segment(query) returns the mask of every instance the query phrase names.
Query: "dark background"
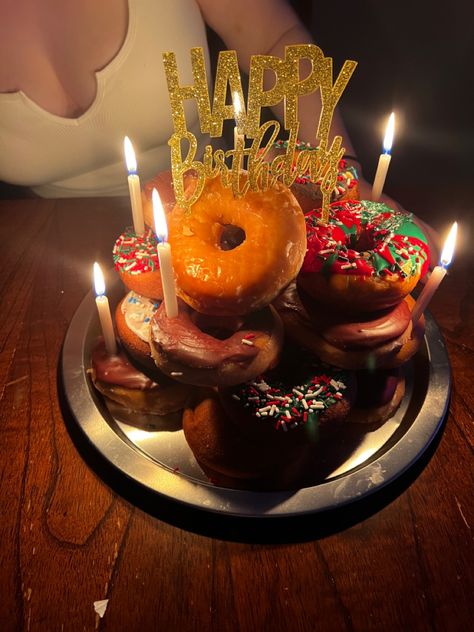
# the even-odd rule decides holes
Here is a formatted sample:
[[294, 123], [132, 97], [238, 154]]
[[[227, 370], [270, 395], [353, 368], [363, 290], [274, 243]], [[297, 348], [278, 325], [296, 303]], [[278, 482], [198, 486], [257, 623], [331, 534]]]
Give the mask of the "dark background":
[[[474, 142], [474, 44], [474, 3], [465, 0], [448, 2], [364, 0], [360, 2], [293, 2], [301, 16], [311, 15], [307, 21], [316, 43], [322, 48], [325, 54], [334, 58], [335, 72], [339, 70], [346, 58], [358, 61], [358, 65], [341, 99], [341, 109], [352, 140], [363, 165], [365, 178], [372, 180], [380, 152], [386, 120], [392, 109], [397, 113], [397, 127], [385, 190], [410, 210], [418, 212], [426, 221], [430, 221], [430, 210], [444, 209], [447, 224], [457, 217], [464, 225], [464, 236], [468, 235], [474, 211], [471, 192], [473, 185], [471, 161]], [[334, 37], [334, 26], [337, 26], [338, 36]]]
[[[346, 59], [354, 59], [359, 63], [339, 104], [368, 181], [372, 180], [381, 147], [385, 122], [393, 109], [397, 116], [397, 126], [390, 168], [385, 189], [387, 193], [395, 197], [408, 209], [417, 211], [425, 220], [430, 221], [430, 208], [444, 208], [448, 225], [456, 215], [466, 224], [467, 234], [473, 206], [471, 199], [472, 178], [471, 157], [474, 135], [472, 120], [474, 109], [474, 25], [474, 3], [462, 0], [436, 5], [425, 0], [400, 1], [366, 0], [351, 2], [313, 2], [305, 0], [293, 0], [292, 4], [326, 55], [333, 57], [335, 75]], [[0, 184], [0, 197], [24, 196], [26, 192]], [[211, 49], [218, 50], [220, 43], [211, 32]]]

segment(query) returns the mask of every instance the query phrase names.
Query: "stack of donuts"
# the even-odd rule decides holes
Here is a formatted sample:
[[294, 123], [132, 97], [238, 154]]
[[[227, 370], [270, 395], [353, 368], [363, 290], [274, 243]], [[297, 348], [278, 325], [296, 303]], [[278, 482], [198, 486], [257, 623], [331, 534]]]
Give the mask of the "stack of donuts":
[[[151, 320], [161, 304], [163, 295], [157, 248], [157, 239], [152, 227], [151, 213], [147, 205], [147, 224], [143, 235], [137, 235], [132, 228], [127, 228], [117, 239], [113, 249], [113, 257], [115, 268], [125, 287], [125, 294], [115, 308], [115, 329], [121, 346], [116, 356], [108, 356], [101, 340], [93, 351], [91, 372], [94, 385], [102, 394], [136, 414], [135, 425], [150, 427], [163, 427], [163, 422], [181, 416], [183, 408], [198, 396], [197, 389], [187, 387], [161, 372], [156, 366], [151, 356], [150, 345], [150, 332]], [[152, 185], [160, 187], [164, 207], [168, 210], [175, 205], [169, 172], [158, 175]], [[144, 193], [144, 202], [151, 204], [151, 190], [149, 196]]]
[[334, 426], [345, 418], [353, 400], [354, 384], [350, 373], [324, 366], [311, 354], [304, 352], [305, 362], [292, 344], [284, 346], [281, 321], [271, 304], [297, 276], [306, 254], [306, 225], [300, 206], [289, 189], [279, 184], [264, 192], [248, 192], [243, 198], [234, 198], [231, 190], [223, 188], [219, 178], [207, 181], [202, 194], [189, 215], [176, 206], [168, 217], [169, 236], [180, 302], [178, 319], [168, 319], [162, 306], [152, 320], [151, 353], [161, 370], [181, 381], [211, 387], [195, 407], [186, 407], [183, 417], [184, 435], [199, 464], [212, 481], [229, 487], [266, 489], [291, 487], [301, 481], [309, 467], [318, 429], [324, 425]]
[[305, 215], [307, 230], [308, 248], [302, 268], [296, 280], [276, 301], [275, 306], [283, 320], [288, 337], [317, 354], [322, 360], [338, 367], [358, 371], [359, 395], [356, 410], [351, 414], [355, 421], [381, 422], [393, 414], [404, 393], [404, 377], [400, 368], [417, 352], [424, 333], [424, 318], [412, 324], [411, 311], [414, 301], [409, 294], [429, 267], [429, 251], [426, 238], [409, 215], [395, 211], [384, 204], [366, 201], [348, 200], [331, 204], [328, 223], [321, 223], [321, 210], [313, 210]]
[[[411, 327], [409, 293], [428, 266], [426, 239], [406, 215], [399, 215], [382, 205], [345, 199], [349, 194], [357, 195], [357, 177], [341, 162], [342, 190], [335, 193], [328, 225], [321, 224], [320, 210], [302, 211], [302, 189], [307, 200], [316, 200], [319, 187], [308, 181], [296, 182], [291, 190], [278, 183], [264, 192], [248, 191], [243, 197], [234, 197], [231, 188], [224, 188], [219, 177], [207, 179], [201, 195], [188, 214], [175, 203], [169, 174], [162, 174], [146, 185], [143, 193], [146, 233], [141, 237], [126, 229], [114, 246], [114, 264], [127, 290], [115, 313], [115, 325], [122, 349], [119, 371], [112, 370], [101, 346], [93, 352], [93, 368], [97, 382], [110, 381], [106, 396], [117, 389], [113, 382], [130, 368], [144, 373], [144, 379], [118, 384], [128, 394], [121, 402], [131, 410], [154, 409], [158, 416], [182, 410], [183, 433], [202, 470], [218, 485], [247, 489], [290, 489], [309, 481], [314, 467], [315, 447], [322, 437], [338, 432], [345, 420], [378, 422], [391, 414], [403, 396], [403, 380], [397, 370], [418, 349], [424, 323]], [[178, 297], [178, 316], [169, 319], [162, 301], [162, 290], [151, 209], [151, 188], [159, 189], [166, 214]], [[198, 179], [191, 172], [187, 177], [187, 195], [191, 195]], [[380, 398], [364, 398], [375, 389]], [[157, 406], [156, 397], [165, 404]]]

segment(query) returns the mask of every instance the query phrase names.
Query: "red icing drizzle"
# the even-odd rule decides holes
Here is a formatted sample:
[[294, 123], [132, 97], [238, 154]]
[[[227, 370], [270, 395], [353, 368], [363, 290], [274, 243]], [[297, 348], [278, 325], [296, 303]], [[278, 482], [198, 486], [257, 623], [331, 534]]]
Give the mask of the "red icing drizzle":
[[[429, 264], [429, 254], [427, 245], [423, 240], [423, 235], [407, 215], [393, 211], [383, 204], [368, 202], [349, 201], [333, 203], [330, 208], [329, 224], [325, 225], [319, 223], [321, 210], [313, 210], [306, 214], [308, 248], [301, 272], [324, 272], [334, 274], [348, 274], [366, 276], [381, 276], [394, 273], [401, 277], [415, 275], [421, 268], [421, 274], [425, 273]], [[414, 235], [418, 230], [420, 238]]]

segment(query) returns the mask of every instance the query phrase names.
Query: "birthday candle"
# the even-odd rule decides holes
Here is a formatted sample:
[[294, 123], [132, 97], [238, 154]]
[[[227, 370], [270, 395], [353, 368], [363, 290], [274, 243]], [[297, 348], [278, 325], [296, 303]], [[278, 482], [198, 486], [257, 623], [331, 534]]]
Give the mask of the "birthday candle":
[[145, 230], [143, 215], [141, 192], [140, 181], [137, 172], [137, 164], [134, 150], [130, 140], [127, 135], [124, 139], [124, 150], [128, 175], [128, 184], [131, 203], [134, 231], [138, 235], [143, 235]]
[[380, 197], [382, 193], [391, 158], [391, 150], [393, 141], [394, 129], [394, 113], [392, 112], [389, 118], [386, 129], [383, 145], [384, 152], [380, 156], [372, 190], [372, 201], [379, 201]]
[[454, 222], [446, 240], [441, 255], [439, 265], [434, 268], [428, 281], [417, 299], [412, 311], [412, 319], [413, 325], [415, 325], [427, 307], [437, 289], [447, 273], [447, 269], [451, 262], [454, 251], [457, 233], [457, 222]]
[[103, 335], [106, 349], [109, 355], [117, 355], [117, 347], [112, 319], [108, 299], [105, 293], [105, 281], [99, 264], [95, 261], [93, 268], [95, 292], [96, 292], [96, 303]]
[[166, 313], [169, 319], [178, 317], [178, 309], [172, 261], [171, 246], [167, 240], [168, 234], [166, 219], [160, 198], [156, 189], [152, 190], [152, 201], [156, 234], [159, 242], [157, 248], [158, 255], [160, 266], [160, 271], [163, 290], [163, 295]]

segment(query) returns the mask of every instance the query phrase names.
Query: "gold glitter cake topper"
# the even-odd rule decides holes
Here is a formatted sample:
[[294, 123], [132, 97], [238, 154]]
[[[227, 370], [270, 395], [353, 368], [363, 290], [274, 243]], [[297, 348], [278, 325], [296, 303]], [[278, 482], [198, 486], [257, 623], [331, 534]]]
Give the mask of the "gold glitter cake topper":
[[[203, 48], [191, 48], [191, 62], [194, 85], [180, 86], [175, 54], [171, 52], [164, 53], [163, 58], [172, 112], [174, 132], [168, 142], [171, 148], [172, 176], [177, 203], [188, 212], [201, 194], [206, 177], [213, 177], [220, 174], [223, 186], [231, 187], [236, 197], [244, 195], [247, 190], [264, 190], [279, 180], [289, 187], [299, 176], [308, 173], [311, 181], [321, 180], [321, 190], [323, 198], [323, 221], [327, 216], [331, 194], [337, 181], [338, 165], [344, 153], [341, 136], [335, 136], [329, 147], [329, 133], [335, 108], [357, 64], [353, 61], [346, 60], [334, 83], [332, 59], [325, 56], [320, 48], [313, 44], [286, 46], [284, 59], [268, 55], [251, 56], [247, 104], [246, 108], [236, 51], [221, 51], [217, 65], [212, 106], [208, 87]], [[222, 136], [224, 120], [233, 119], [237, 124], [234, 147], [227, 151], [206, 145], [202, 161], [196, 159], [197, 138], [187, 130], [184, 103], [187, 99], [196, 99], [201, 132], [213, 138]], [[318, 144], [318, 151], [302, 150], [295, 156], [299, 128], [298, 113], [298, 98], [314, 92], [319, 88], [321, 93], [321, 113], [315, 129], [314, 144]], [[287, 153], [276, 156], [271, 162], [267, 157], [280, 132], [280, 124], [275, 119], [260, 125], [262, 108], [274, 106], [284, 101], [284, 128], [288, 133]], [[191, 169], [197, 174], [197, 184], [192, 193], [187, 195], [184, 186], [184, 174]], [[300, 80], [299, 65], [301, 59], [310, 60], [312, 68], [308, 76]], [[269, 71], [275, 74], [275, 84], [268, 90], [264, 90], [264, 74]], [[232, 104], [226, 103], [228, 88], [233, 96]], [[240, 179], [245, 162], [248, 178]], [[187, 152], [183, 155], [182, 142], [187, 143]], [[245, 146], [245, 139], [253, 140], [250, 147]]]

